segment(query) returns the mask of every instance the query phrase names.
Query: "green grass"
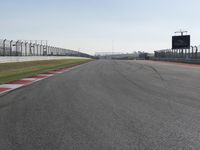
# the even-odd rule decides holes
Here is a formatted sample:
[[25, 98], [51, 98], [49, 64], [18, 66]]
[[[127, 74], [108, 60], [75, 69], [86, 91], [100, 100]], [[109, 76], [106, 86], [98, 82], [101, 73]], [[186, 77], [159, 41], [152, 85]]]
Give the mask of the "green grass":
[[38, 74], [47, 72], [51, 70], [62, 69], [62, 68], [73, 67], [71, 66], [82, 64], [93, 60], [91, 59], [64, 59], [62, 60], [50, 60], [38, 61], [22, 62], [10, 63], [6, 63], [0, 64], [0, 84], [6, 83], [12, 81], [27, 77], [33, 76]]

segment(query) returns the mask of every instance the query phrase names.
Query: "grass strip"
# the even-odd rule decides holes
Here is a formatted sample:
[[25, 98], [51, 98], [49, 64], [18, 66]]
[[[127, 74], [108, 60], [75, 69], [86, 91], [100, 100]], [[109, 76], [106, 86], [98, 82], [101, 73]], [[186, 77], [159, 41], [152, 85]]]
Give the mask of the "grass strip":
[[48, 60], [36, 61], [22, 62], [8, 63], [4, 63], [0, 64], [0, 84], [6, 83], [12, 81], [36, 75], [42, 73], [48, 72], [49, 71], [54, 70], [71, 67], [77, 65], [89, 62], [90, 61], [92, 61], [92, 59], [64, 59], [62, 60]]

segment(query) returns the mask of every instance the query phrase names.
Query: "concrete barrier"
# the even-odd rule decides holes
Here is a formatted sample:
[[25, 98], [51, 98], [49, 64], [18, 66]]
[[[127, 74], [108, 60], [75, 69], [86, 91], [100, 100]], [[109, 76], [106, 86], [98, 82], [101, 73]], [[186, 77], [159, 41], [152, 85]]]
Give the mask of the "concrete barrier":
[[162, 61], [177, 62], [185, 63], [196, 64], [200, 64], [200, 59], [191, 59], [187, 58], [189, 59], [179, 58], [153, 58], [150, 60], [158, 61]]
[[9, 56], [7, 57], [0, 57], [0, 63], [3, 63], [16, 62], [32, 61], [45, 60], [53, 60], [68, 59], [88, 59], [90, 58], [80, 57], [64, 56], [28, 56], [22, 57], [24, 56], [20, 57], [20, 56], [15, 57]]

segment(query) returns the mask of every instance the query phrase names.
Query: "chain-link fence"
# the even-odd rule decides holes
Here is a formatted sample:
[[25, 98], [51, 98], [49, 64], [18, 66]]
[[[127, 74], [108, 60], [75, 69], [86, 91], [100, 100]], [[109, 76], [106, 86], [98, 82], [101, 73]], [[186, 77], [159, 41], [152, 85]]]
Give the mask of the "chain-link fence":
[[154, 58], [152, 59], [159, 60], [176, 61], [178, 61], [185, 62], [183, 61], [195, 62], [200, 63], [200, 46], [191, 46], [190, 49], [171, 49], [159, 50], [154, 52]]
[[0, 39], [0, 56], [71, 56], [88, 57], [93, 57], [89, 55], [88, 54], [79, 52], [77, 51], [60, 48], [47, 45], [39, 44], [30, 42], [22, 41], [16, 41], [4, 39]]

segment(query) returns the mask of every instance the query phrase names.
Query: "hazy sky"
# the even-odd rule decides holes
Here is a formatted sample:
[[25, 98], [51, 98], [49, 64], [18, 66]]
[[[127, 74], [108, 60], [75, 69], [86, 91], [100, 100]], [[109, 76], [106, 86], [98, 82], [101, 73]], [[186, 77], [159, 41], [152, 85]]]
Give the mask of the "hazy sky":
[[131, 52], [140, 50], [143, 51], [151, 51], [159, 49], [170, 48], [171, 46], [171, 37], [176, 30], [183, 29], [188, 30], [192, 37], [192, 45], [200, 45], [200, 0], [54, 0], [4, 0], [0, 0], [0, 33], [1, 39], [4, 38], [18, 40], [16, 39], [37, 40], [48, 40], [49, 44], [60, 47], [78, 50], [92, 54], [96, 52], [112, 51], [112, 41], [114, 41], [114, 52]]

